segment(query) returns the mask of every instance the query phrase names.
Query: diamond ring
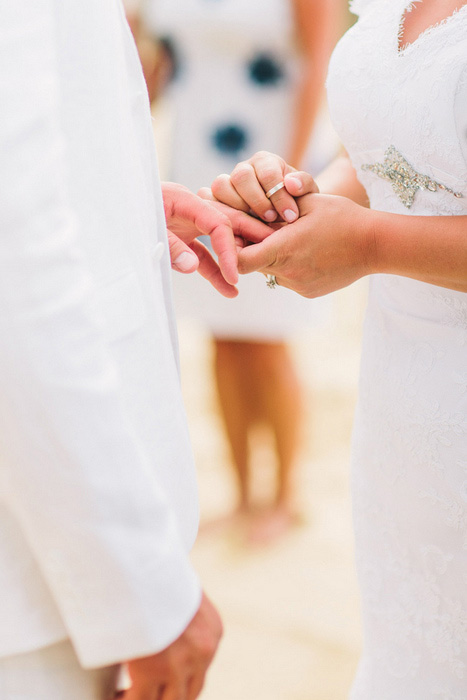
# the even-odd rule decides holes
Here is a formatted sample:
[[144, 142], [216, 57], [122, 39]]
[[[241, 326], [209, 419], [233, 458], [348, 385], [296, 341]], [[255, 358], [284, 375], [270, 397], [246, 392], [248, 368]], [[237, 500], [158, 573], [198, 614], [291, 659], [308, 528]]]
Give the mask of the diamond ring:
[[282, 181], [276, 185], [266, 192], [265, 196], [269, 199], [271, 198], [273, 194], [274, 194], [283, 188], [285, 188], [285, 184], [284, 181]]
[[279, 286], [275, 275], [266, 275], [266, 282], [267, 286], [271, 289], [275, 289], [276, 286]]

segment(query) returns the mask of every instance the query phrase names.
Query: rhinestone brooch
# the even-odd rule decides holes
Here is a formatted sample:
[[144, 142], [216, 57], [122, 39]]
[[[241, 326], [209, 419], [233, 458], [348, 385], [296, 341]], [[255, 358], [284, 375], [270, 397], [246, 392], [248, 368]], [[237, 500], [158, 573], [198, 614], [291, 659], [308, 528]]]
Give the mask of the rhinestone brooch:
[[371, 171], [380, 177], [391, 182], [393, 190], [406, 208], [410, 208], [413, 203], [417, 190], [428, 190], [432, 192], [439, 190], [443, 190], [457, 198], [463, 198], [463, 193], [456, 192], [444, 185], [433, 180], [428, 176], [418, 173], [392, 145], [385, 151], [384, 163], [366, 164], [362, 165], [362, 169], [366, 171]]
[[267, 275], [266, 278], [266, 285], [271, 289], [275, 289], [277, 285], [278, 286], [279, 286], [275, 275]]

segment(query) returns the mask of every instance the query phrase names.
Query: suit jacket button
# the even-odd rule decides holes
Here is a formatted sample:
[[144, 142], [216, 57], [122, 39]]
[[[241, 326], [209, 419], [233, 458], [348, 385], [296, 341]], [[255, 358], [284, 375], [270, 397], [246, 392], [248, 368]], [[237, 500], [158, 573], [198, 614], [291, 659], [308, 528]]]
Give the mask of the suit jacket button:
[[164, 254], [165, 250], [165, 245], [161, 242], [159, 242], [155, 247], [153, 253], [153, 258], [154, 262], [159, 262], [162, 258]]

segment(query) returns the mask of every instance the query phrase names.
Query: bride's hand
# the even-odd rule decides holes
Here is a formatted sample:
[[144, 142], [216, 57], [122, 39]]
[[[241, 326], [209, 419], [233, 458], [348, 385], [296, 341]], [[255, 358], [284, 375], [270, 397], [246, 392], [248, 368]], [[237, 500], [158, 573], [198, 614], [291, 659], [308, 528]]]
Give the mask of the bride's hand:
[[275, 276], [279, 285], [287, 287], [308, 298], [320, 296], [344, 287], [373, 271], [375, 258], [374, 247], [373, 212], [344, 197], [329, 195], [314, 194], [305, 196], [297, 200], [302, 215], [296, 222], [284, 226], [258, 244], [245, 247], [238, 253], [238, 270], [243, 274], [256, 271]]
[[[238, 164], [230, 175], [223, 174], [216, 178], [211, 187], [213, 195], [217, 200], [234, 208], [246, 212], [251, 212], [268, 223], [276, 222], [281, 220], [290, 223], [296, 220], [300, 215], [298, 205], [294, 198], [310, 193], [316, 193], [320, 191], [310, 174], [303, 172], [298, 172], [277, 155], [264, 151], [260, 151], [251, 158]], [[267, 198], [266, 193], [283, 181], [285, 186]]]

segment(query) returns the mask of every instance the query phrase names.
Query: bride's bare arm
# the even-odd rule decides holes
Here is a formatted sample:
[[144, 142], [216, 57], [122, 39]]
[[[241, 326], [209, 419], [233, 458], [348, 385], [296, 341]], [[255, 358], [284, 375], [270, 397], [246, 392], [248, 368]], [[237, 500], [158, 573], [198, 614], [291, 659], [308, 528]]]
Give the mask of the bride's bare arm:
[[396, 215], [383, 212], [373, 211], [371, 225], [374, 242], [371, 266], [374, 272], [395, 274], [412, 278], [458, 291], [467, 292], [467, 216], [434, 216], [428, 217]]
[[[343, 202], [342, 220], [336, 215], [335, 224], [338, 230], [341, 223], [345, 231], [348, 223], [357, 221], [361, 229], [359, 233], [349, 224], [348, 233], [350, 240], [353, 232], [356, 253], [363, 255], [364, 274], [381, 273], [400, 275], [467, 293], [467, 216], [417, 216], [399, 215], [372, 210], [365, 213], [361, 209], [368, 206], [368, 198], [365, 190], [358, 180], [354, 169], [347, 156], [335, 160], [316, 180], [321, 192], [347, 198], [358, 204], [359, 216], [354, 216], [355, 208]], [[332, 239], [332, 217], [328, 216], [329, 239]], [[311, 216], [308, 221], [311, 234], [314, 226]], [[313, 200], [309, 198], [308, 206], [313, 213]]]
[[424, 217], [392, 214], [371, 210], [344, 197], [335, 195], [311, 194], [298, 200], [302, 215], [295, 223], [285, 226], [259, 244], [246, 247], [239, 254], [239, 272], [244, 273], [258, 270], [264, 273], [276, 275], [279, 284], [290, 288], [307, 297], [321, 296], [347, 285], [368, 274], [386, 273], [404, 276], [467, 293], [467, 216], [445, 216]]

